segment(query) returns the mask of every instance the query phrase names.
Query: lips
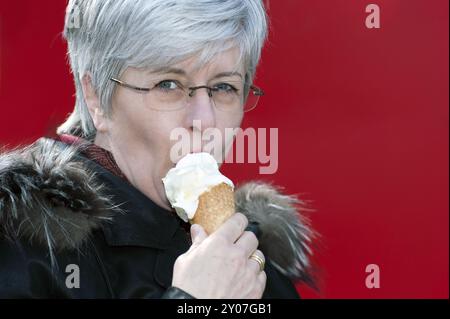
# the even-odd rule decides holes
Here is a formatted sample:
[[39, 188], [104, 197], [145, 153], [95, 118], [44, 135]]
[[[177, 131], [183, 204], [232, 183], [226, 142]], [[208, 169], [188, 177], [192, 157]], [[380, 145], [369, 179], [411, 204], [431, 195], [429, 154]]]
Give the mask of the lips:
[[198, 153], [202, 153], [203, 146], [199, 146], [201, 147], [193, 147], [193, 148], [190, 153], [191, 154]]
[[[193, 149], [189, 152], [186, 154], [181, 155], [175, 162], [176, 163], [171, 162], [173, 163], [172, 167], [175, 167], [178, 162], [186, 156], [190, 154], [204, 153], [202, 149], [203, 148], [196, 148], [194, 149]], [[211, 153], [210, 155], [212, 155]]]

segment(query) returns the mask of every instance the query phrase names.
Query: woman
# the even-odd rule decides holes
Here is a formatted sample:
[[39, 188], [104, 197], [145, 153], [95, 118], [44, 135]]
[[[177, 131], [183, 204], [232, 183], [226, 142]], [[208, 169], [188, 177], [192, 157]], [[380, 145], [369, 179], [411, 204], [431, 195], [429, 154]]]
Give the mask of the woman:
[[[161, 180], [174, 165], [170, 155], [174, 143], [169, 137], [173, 129], [184, 128], [193, 135], [198, 128], [193, 121], [201, 121], [201, 130], [239, 128], [245, 111], [255, 107], [254, 97], [262, 94], [252, 83], [267, 31], [265, 11], [260, 0], [163, 0], [70, 0], [68, 6], [64, 35], [68, 43], [68, 53], [76, 88], [76, 103], [73, 113], [58, 129], [59, 139], [42, 138], [28, 147], [1, 155], [0, 163], [0, 296], [11, 298], [39, 297], [104, 298], [298, 298], [294, 285], [299, 280], [308, 281], [310, 231], [296, 211], [294, 198], [282, 195], [269, 185], [250, 183], [236, 190], [237, 213], [209, 237], [199, 224], [189, 227], [173, 213], [165, 194]], [[223, 140], [225, 151], [233, 140]], [[204, 151], [201, 145], [189, 152]], [[250, 219], [254, 228], [247, 228]]]

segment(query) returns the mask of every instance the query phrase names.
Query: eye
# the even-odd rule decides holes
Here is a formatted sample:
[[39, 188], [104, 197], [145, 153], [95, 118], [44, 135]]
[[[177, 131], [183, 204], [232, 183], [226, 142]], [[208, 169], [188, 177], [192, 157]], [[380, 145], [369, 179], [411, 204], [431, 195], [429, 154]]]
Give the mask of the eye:
[[229, 93], [235, 93], [239, 90], [237, 88], [230, 84], [226, 83], [220, 83], [218, 84], [213, 86], [213, 90], [220, 92]]
[[179, 81], [171, 80], [164, 80], [155, 85], [155, 87], [163, 90], [167, 90], [168, 91], [177, 89], [181, 87], [181, 85], [177, 82]]

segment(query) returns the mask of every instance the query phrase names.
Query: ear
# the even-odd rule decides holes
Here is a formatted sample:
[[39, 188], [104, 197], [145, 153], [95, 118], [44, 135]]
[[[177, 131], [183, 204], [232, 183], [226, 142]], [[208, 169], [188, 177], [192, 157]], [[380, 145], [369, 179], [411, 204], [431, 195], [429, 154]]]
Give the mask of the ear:
[[101, 104], [97, 94], [92, 84], [91, 75], [88, 73], [83, 76], [81, 81], [82, 85], [83, 94], [90, 114], [97, 132], [105, 132], [107, 129], [107, 120], [101, 107]]

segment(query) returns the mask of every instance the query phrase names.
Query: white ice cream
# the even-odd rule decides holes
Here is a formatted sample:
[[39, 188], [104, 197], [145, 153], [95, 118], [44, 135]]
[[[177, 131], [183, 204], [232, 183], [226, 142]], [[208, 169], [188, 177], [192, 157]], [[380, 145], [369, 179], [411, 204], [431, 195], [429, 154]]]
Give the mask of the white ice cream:
[[188, 220], [193, 218], [197, 209], [200, 195], [218, 184], [225, 183], [234, 188], [233, 182], [220, 173], [216, 160], [208, 153], [195, 153], [187, 155], [180, 160], [175, 167], [169, 170], [167, 174], [162, 180], [164, 184], [166, 195], [172, 206], [180, 218], [187, 222]]

